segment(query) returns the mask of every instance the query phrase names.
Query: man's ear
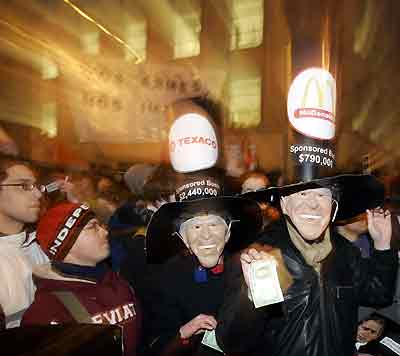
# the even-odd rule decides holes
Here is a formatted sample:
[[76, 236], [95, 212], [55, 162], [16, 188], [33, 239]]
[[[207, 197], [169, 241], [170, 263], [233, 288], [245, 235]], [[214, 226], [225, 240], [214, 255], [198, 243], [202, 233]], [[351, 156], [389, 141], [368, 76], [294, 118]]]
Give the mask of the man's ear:
[[281, 197], [280, 199], [280, 203], [281, 209], [284, 215], [287, 215], [287, 211], [286, 207], [287, 197]]

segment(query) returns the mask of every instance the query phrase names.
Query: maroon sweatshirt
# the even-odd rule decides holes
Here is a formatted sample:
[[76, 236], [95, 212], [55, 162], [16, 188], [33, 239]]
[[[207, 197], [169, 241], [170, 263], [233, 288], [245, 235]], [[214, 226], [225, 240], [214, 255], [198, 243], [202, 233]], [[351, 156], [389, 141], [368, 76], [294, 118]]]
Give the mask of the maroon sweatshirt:
[[[21, 325], [43, 324], [58, 324], [76, 322], [74, 318], [59, 299], [51, 292], [65, 291], [72, 292], [90, 315], [92, 323], [115, 324], [119, 325], [123, 327], [124, 350], [124, 355], [135, 356], [139, 341], [141, 330], [142, 315], [136, 297], [125, 280], [121, 279], [116, 273], [109, 271], [100, 282], [74, 279], [66, 279], [57, 273], [53, 272], [50, 273], [51, 278], [36, 278], [35, 281], [37, 288], [33, 304], [28, 308], [23, 317]], [[55, 279], [57, 276], [65, 279]]]

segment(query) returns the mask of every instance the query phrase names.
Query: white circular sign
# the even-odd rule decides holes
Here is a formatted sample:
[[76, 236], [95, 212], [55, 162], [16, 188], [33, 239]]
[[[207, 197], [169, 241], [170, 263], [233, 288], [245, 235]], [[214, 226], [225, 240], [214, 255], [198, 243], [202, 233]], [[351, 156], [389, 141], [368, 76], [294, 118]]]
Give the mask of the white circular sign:
[[171, 127], [169, 134], [169, 150], [171, 163], [174, 169], [179, 172], [184, 173], [192, 172], [213, 167], [216, 163], [218, 159], [218, 144], [215, 130], [207, 118], [195, 113], [189, 113], [181, 116], [176, 120]]
[[335, 135], [335, 131], [336, 121], [335, 117], [336, 107], [336, 82], [332, 75], [326, 70], [319, 68], [310, 68], [297, 75], [290, 87], [287, 102], [287, 107], [289, 120], [294, 129], [306, 136], [318, 139], [331, 140]]

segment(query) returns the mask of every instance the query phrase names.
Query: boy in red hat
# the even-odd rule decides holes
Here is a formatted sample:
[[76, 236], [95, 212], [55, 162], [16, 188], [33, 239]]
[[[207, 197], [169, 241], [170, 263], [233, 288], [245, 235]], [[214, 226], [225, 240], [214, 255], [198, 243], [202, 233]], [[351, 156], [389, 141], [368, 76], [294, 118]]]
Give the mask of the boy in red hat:
[[115, 273], [98, 263], [108, 257], [110, 251], [106, 230], [100, 226], [94, 214], [87, 206], [69, 203], [63, 203], [52, 208], [41, 218], [37, 231], [37, 238], [42, 248], [51, 260], [51, 264], [43, 265], [36, 269], [34, 277], [37, 287], [34, 303], [28, 308], [23, 317], [22, 324], [59, 324], [75, 322], [82, 323], [109, 324], [116, 324], [123, 326], [124, 344], [124, 351], [126, 355], [135, 355], [139, 339], [141, 324], [141, 315], [135, 295], [126, 282]]

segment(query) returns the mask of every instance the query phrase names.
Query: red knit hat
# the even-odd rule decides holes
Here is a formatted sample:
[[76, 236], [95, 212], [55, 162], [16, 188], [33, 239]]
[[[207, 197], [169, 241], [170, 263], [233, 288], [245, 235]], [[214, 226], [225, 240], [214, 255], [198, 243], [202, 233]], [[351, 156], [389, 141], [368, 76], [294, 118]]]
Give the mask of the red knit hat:
[[55, 260], [62, 261], [69, 252], [82, 230], [90, 220], [94, 218], [95, 214], [90, 210], [88, 206], [70, 203], [62, 203], [48, 210], [40, 219], [37, 230], [37, 239], [41, 247], [51, 260]]

